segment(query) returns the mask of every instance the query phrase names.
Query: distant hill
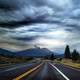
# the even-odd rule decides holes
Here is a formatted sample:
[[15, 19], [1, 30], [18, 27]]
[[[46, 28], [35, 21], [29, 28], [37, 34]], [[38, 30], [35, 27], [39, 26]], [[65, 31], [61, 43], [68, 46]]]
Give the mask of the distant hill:
[[46, 56], [51, 55], [52, 52], [46, 48], [31, 48], [33, 49], [23, 50], [25, 51], [20, 51], [16, 53], [18, 56], [28, 56], [31, 57], [29, 56], [38, 57], [42, 57]]
[[58, 58], [63, 58], [64, 56], [64, 54], [56, 54], [55, 57]]
[[15, 55], [15, 53], [4, 49], [0, 48], [0, 56], [10, 57], [14, 57]]
[[33, 48], [21, 51], [15, 52], [11, 52], [11, 51], [0, 48], [0, 56], [11, 57], [38, 57], [51, 56], [49, 55], [54, 54], [56, 58], [60, 57], [64, 57], [64, 54], [61, 54], [55, 53], [51, 51], [46, 48]]
[[13, 52], [3, 49], [0, 48], [0, 64], [13, 63], [20, 63], [28, 61], [34, 59], [31, 57], [24, 57], [24, 58], [20, 56], [16, 56], [18, 55], [14, 52]]

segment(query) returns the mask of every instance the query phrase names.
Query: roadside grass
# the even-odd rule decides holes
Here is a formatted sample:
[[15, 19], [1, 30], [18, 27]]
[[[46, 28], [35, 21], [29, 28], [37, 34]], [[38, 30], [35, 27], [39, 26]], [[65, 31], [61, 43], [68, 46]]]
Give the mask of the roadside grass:
[[12, 58], [10, 57], [6, 57], [0, 56], [0, 69], [5, 67], [13, 65], [19, 63], [24, 63], [29, 61], [33, 59], [32, 58], [28, 58], [16, 57]]
[[62, 61], [55, 60], [57, 61], [57, 62], [71, 67], [80, 69], [80, 62], [75, 62], [70, 59], [62, 59]]
[[8, 68], [15, 65], [16, 64], [11, 63], [13, 64], [10, 63], [6, 63], [8, 64], [0, 64], [0, 69], [3, 69]]

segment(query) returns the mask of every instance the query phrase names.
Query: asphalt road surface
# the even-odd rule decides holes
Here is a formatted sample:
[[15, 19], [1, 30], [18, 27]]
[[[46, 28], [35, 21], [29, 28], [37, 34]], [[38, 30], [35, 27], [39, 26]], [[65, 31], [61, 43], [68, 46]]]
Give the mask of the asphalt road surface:
[[36, 61], [35, 63], [33, 62], [24, 64], [16, 65], [15, 66], [8, 69], [6, 69], [2, 71], [0, 71], [0, 80], [80, 80], [80, 70], [69, 67], [58, 63], [52, 63], [51, 61], [47, 61], [45, 60], [41, 62]]

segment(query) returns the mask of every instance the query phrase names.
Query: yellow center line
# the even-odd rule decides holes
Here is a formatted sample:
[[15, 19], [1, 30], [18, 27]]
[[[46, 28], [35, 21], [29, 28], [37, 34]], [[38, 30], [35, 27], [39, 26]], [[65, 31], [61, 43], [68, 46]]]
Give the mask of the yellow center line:
[[12, 80], [19, 80], [26, 76], [27, 76], [34, 71], [39, 68], [42, 64], [41, 62], [41, 64], [37, 66], [34, 68], [33, 68], [26, 72], [15, 78]]

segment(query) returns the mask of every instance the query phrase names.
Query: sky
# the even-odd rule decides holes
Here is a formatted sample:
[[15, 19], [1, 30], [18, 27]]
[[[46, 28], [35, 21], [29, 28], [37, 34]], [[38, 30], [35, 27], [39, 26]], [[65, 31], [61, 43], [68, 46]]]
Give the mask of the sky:
[[77, 49], [80, 53], [80, 1], [78, 0], [0, 0], [0, 48], [8, 49], [9, 50], [14, 51], [18, 51], [27, 49], [32, 48], [36, 45], [39, 47], [44, 48], [44, 47], [49, 49], [55, 52], [62, 53], [60, 52], [64, 52], [64, 49], [66, 45], [70, 45], [71, 51], [74, 49]]

